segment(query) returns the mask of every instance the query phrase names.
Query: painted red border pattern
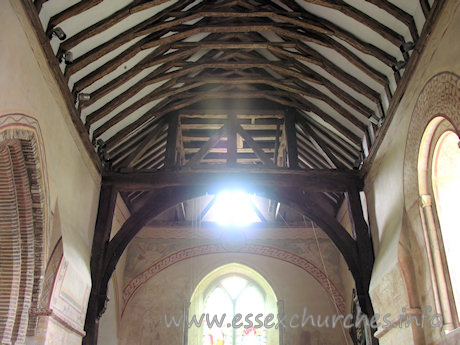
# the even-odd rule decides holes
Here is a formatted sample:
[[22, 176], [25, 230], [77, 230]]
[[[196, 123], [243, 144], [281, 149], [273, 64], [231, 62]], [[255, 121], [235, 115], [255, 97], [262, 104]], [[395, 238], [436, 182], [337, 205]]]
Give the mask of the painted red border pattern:
[[136, 293], [139, 288], [161, 271], [181, 261], [205, 255], [225, 253], [253, 254], [260, 255], [276, 259], [290, 263], [302, 269], [316, 279], [321, 286], [331, 299], [341, 314], [345, 314], [346, 307], [344, 298], [331, 280], [317, 267], [312, 263], [306, 259], [290, 252], [277, 248], [268, 246], [253, 244], [249, 244], [237, 251], [228, 251], [221, 246], [216, 244], [208, 244], [184, 249], [169, 255], [158, 261], [131, 280], [123, 290], [122, 297], [122, 315], [129, 302]]

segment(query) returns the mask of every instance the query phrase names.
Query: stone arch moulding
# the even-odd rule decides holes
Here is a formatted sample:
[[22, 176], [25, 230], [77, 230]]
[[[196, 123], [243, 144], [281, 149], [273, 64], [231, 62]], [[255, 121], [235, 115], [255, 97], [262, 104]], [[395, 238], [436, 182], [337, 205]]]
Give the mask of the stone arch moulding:
[[[345, 299], [334, 284], [321, 270], [308, 260], [293, 253], [277, 248], [263, 245], [253, 244], [248, 244], [234, 253], [260, 255], [280, 260], [295, 265], [313, 277], [320, 285], [330, 298], [333, 304], [337, 306], [339, 312], [345, 315], [346, 310]], [[223, 253], [230, 253], [222, 247], [216, 244], [210, 244], [195, 247], [187, 248], [171, 254], [163, 258], [132, 279], [124, 288], [122, 294], [122, 314], [131, 299], [135, 294], [139, 288], [161, 271], [173, 265], [178, 262], [200, 256]]]
[[456, 129], [458, 135], [460, 131], [460, 78], [457, 74], [449, 72], [443, 72], [432, 77], [425, 85], [417, 100], [416, 105], [411, 118], [406, 145], [404, 161], [404, 195], [406, 211], [412, 206], [410, 195], [418, 190], [418, 186], [417, 169], [420, 144], [426, 128], [433, 119], [439, 116], [444, 117], [449, 120]]
[[[43, 142], [38, 121], [33, 117], [23, 114], [6, 114], [0, 116], [0, 144], [4, 154], [2, 164], [10, 173], [4, 176], [3, 187], [9, 188], [11, 200], [16, 200], [8, 214], [3, 218], [5, 227], [12, 221], [15, 225], [14, 214], [22, 220], [15, 226], [10, 226], [10, 230], [17, 233], [18, 249], [19, 260], [10, 261], [4, 259], [3, 264], [12, 265], [13, 271], [17, 270], [21, 281], [14, 291], [12, 289], [9, 293], [18, 292], [17, 299], [14, 309], [16, 314], [14, 326], [6, 324], [7, 333], [3, 333], [19, 344], [25, 342], [25, 336], [33, 336], [36, 329], [39, 313], [44, 271], [46, 265], [47, 249], [46, 241], [49, 225], [49, 203], [48, 182], [46, 170], [46, 161]], [[3, 243], [5, 247], [9, 243]]]
[[[442, 72], [435, 75], [426, 83], [417, 99], [410, 121], [406, 143], [404, 159], [403, 174], [405, 216], [408, 229], [401, 234], [400, 245], [404, 247], [404, 243], [410, 243], [410, 252], [411, 260], [399, 260], [402, 271], [411, 271], [410, 278], [405, 277], [406, 290], [408, 294], [414, 294], [414, 288], [419, 296], [432, 294], [428, 291], [423, 291], [434, 282], [426, 280], [432, 275], [425, 270], [431, 270], [430, 265], [426, 265], [429, 249], [425, 237], [421, 212], [420, 183], [418, 167], [423, 139], [428, 128], [446, 119], [459, 135], [460, 121], [460, 78], [457, 74], [450, 72]], [[416, 300], [412, 302], [420, 304], [408, 307], [419, 307], [425, 303], [436, 303], [436, 299], [431, 300], [429, 296], [427, 301]]]

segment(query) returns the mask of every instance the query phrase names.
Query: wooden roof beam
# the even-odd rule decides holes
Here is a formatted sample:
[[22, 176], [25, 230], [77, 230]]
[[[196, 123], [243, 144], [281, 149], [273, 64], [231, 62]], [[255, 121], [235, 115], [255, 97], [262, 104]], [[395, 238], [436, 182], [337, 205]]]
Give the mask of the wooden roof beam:
[[112, 185], [119, 191], [143, 191], [159, 189], [169, 187], [183, 186], [204, 187], [226, 185], [234, 183], [262, 187], [275, 185], [280, 188], [300, 188], [307, 192], [344, 192], [355, 186], [362, 187], [362, 181], [357, 172], [353, 170], [340, 171], [327, 169], [323, 170], [308, 171], [284, 169], [259, 169], [255, 170], [239, 169], [228, 169], [226, 166], [224, 170], [217, 169], [213, 170], [204, 169], [196, 170], [180, 170], [152, 172], [120, 173], [107, 173], [103, 176], [102, 185], [108, 186]]
[[332, 168], [345, 169], [345, 165], [339, 160], [335, 156], [329, 148], [325, 142], [323, 142], [321, 138], [313, 131], [309, 127], [305, 120], [299, 116], [298, 118], [300, 122], [299, 126], [304, 135], [309, 138], [318, 151], [322, 153], [322, 154], [331, 166]]
[[[295, 88], [281, 84], [275, 81], [261, 79], [253, 81], [264, 83], [285, 90], [302, 94], [323, 100], [334, 108], [350, 121], [360, 128], [365, 125], [337, 103], [323, 93], [304, 84], [302, 89]], [[165, 90], [160, 93], [153, 93], [143, 97], [114, 117], [110, 121], [114, 124], [122, 120], [133, 111], [154, 100], [165, 97], [203, 85], [210, 81], [202, 78], [202, 80], [190, 85], [186, 85], [170, 91]], [[104, 106], [87, 117], [87, 124], [90, 125], [101, 119], [142, 89], [142, 82], [135, 85]], [[236, 66], [251, 67], [260, 67], [261, 63], [251, 62], [253, 63], [214, 63], [210, 62], [197, 65], [190, 63], [188, 67], [183, 70], [168, 72], [176, 76], [180, 76], [200, 69], [200, 67], [206, 68], [227, 67], [235, 68]], [[333, 92], [335, 92], [341, 99], [346, 100], [353, 106], [359, 106], [356, 101], [326, 79], [318, 75], [315, 75]], [[279, 72], [291, 76], [304, 77], [300, 73], [277, 66], [272, 63], [262, 63]], [[229, 79], [227, 80], [222, 79], [219, 83], [242, 83], [242, 80], [237, 81]], [[168, 76], [164, 75], [154, 79], [154, 83], [164, 80]], [[147, 83], [152, 83], [152, 79], [144, 78], [143, 82]], [[367, 113], [365, 110], [362, 114]], [[246, 82], [252, 81], [248, 79]], [[217, 82], [219, 80], [213, 79]]]
[[[341, 0], [336, 0], [332, 1], [328, 0], [304, 0], [304, 1], [339, 11], [345, 15], [348, 16], [365, 25], [372, 30], [395, 45], [399, 47], [404, 41], [402, 36], [393, 30], [352, 6]], [[293, 0], [281, 0], [282, 2], [296, 11], [303, 11], [304, 16], [310, 14]]]
[[164, 133], [164, 129], [165, 125], [162, 121], [156, 128], [159, 130], [153, 130], [137, 145], [137, 149], [132, 152], [123, 162], [123, 165], [129, 168], [133, 166], [144, 154]]
[[[90, 26], [64, 41], [61, 45], [60, 49], [68, 51], [82, 42], [92, 37], [105, 31], [115, 25], [135, 12], [136, 6], [135, 2], [131, 2], [130, 4], [118, 11]], [[156, 14], [156, 15], [133, 27], [131, 31], [124, 32], [123, 34], [126, 35], [130, 32], [135, 32], [144, 27], [153, 23], [167, 19], [169, 16], [169, 12], [176, 11], [183, 9], [196, 0], [184, 0], [170, 6]], [[159, 4], [154, 1], [149, 1], [145, 3], [153, 7]], [[166, 2], [161, 0], [159, 1]]]
[[378, 7], [382, 9], [407, 26], [414, 42], [416, 42], [419, 36], [417, 30], [414, 19], [412, 16], [394, 4], [386, 0], [364, 0], [373, 4]]
[[86, 1], [81, 1], [71, 6], [65, 10], [55, 15], [50, 18], [46, 32], [48, 37], [56, 25], [72, 17], [84, 12], [101, 3], [104, 0], [88, 0]]

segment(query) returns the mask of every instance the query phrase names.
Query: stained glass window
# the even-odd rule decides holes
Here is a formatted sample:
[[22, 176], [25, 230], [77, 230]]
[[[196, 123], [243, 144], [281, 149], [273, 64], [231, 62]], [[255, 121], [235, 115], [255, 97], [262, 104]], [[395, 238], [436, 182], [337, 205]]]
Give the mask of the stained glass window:
[[[220, 327], [214, 322], [212, 325], [204, 322], [203, 333], [203, 345], [266, 345], [266, 329], [254, 318], [258, 314], [264, 314], [265, 298], [261, 289], [254, 283], [250, 280], [242, 276], [236, 275], [231, 275], [223, 278], [214, 286], [208, 294], [205, 303], [204, 313], [209, 315], [208, 320], [222, 322]], [[238, 313], [242, 315], [242, 319], [236, 323], [244, 325], [239, 328], [233, 328], [231, 325], [233, 317]], [[249, 316], [247, 320], [244, 319]]]

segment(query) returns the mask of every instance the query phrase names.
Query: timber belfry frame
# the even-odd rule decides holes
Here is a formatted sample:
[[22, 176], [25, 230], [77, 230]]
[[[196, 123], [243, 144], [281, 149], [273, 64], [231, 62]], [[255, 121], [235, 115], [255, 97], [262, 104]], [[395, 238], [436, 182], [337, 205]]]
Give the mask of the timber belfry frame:
[[[91, 258], [92, 287], [85, 326], [86, 335], [83, 345], [97, 345], [98, 321], [105, 309], [108, 283], [118, 261], [130, 242], [141, 229], [156, 216], [179, 203], [208, 193], [212, 193], [224, 186], [232, 186], [243, 187], [262, 196], [278, 201], [298, 211], [316, 223], [330, 238], [343, 256], [354, 278], [361, 307], [365, 314], [373, 317], [373, 310], [368, 291], [374, 259], [371, 235], [363, 216], [361, 201], [359, 193], [364, 185], [356, 170], [309, 170], [276, 168], [272, 169], [231, 169], [221, 170], [165, 170], [147, 173], [108, 173], [103, 176]], [[142, 206], [129, 217], [115, 236], [110, 238], [117, 193], [126, 191], [148, 191], [149, 196]], [[335, 218], [325, 211], [321, 205], [320, 198], [324, 192], [344, 193], [350, 217], [353, 235], [349, 234]]]

